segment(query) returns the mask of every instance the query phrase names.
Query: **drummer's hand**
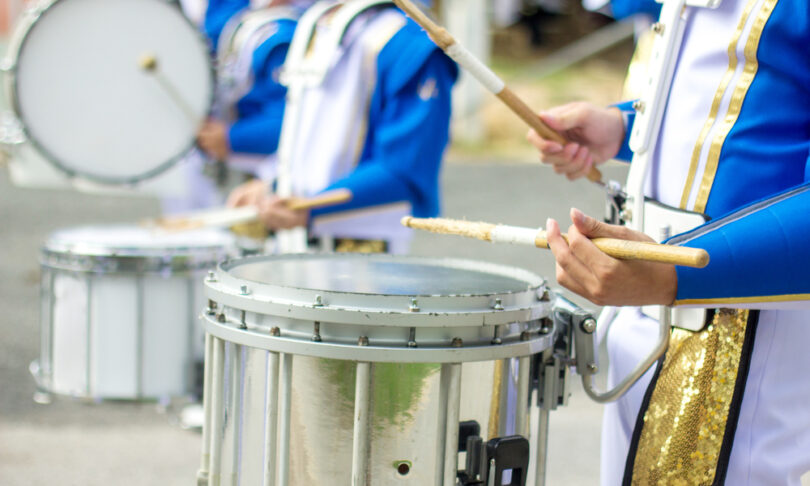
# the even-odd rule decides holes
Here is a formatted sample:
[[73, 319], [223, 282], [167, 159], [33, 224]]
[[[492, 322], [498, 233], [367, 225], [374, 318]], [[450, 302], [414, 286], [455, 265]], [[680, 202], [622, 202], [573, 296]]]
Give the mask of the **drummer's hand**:
[[568, 230], [568, 243], [562, 238], [558, 223], [550, 218], [547, 223], [547, 233], [549, 245], [556, 259], [556, 276], [559, 284], [599, 305], [625, 306], [634, 305], [671, 305], [675, 299], [677, 291], [677, 275], [674, 265], [639, 261], [620, 260], [610, 257], [597, 248], [589, 239], [607, 237], [627, 240], [652, 242], [648, 236], [625, 227], [605, 224], [585, 215], [577, 209], [571, 209], [571, 217], [574, 224]]
[[263, 199], [268, 195], [269, 190], [267, 182], [258, 179], [254, 179], [244, 183], [232, 190], [227, 199], [226, 206], [232, 208], [246, 206], [258, 206]]
[[231, 151], [228, 135], [228, 127], [223, 123], [216, 120], [207, 120], [197, 133], [197, 142], [200, 148], [213, 159], [218, 160], [226, 160]]
[[527, 138], [540, 152], [540, 162], [551, 164], [556, 173], [566, 175], [570, 181], [587, 175], [593, 166], [611, 159], [618, 154], [625, 136], [625, 128], [620, 110], [616, 108], [602, 108], [583, 102], [576, 102], [552, 108], [540, 114], [541, 119], [551, 128], [558, 132], [570, 142], [564, 145], [544, 139], [533, 130], [529, 131]]
[[274, 195], [271, 195], [264, 198], [259, 205], [259, 211], [260, 219], [268, 229], [274, 230], [287, 229], [298, 227], [306, 226], [309, 219], [309, 210], [292, 210], [287, 207], [287, 200]]

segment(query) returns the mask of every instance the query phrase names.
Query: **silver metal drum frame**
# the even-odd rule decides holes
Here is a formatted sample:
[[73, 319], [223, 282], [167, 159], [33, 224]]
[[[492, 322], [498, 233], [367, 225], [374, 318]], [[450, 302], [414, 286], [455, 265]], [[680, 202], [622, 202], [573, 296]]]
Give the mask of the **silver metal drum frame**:
[[[436, 486], [454, 486], [457, 477], [462, 363], [470, 361], [516, 360], [519, 364], [516, 421], [517, 433], [528, 436], [531, 355], [553, 355], [554, 333], [538, 320], [547, 317], [551, 308], [544, 285], [488, 303], [476, 295], [449, 296], [450, 312], [432, 311], [432, 307], [442, 305], [442, 296], [419, 296], [419, 303], [409, 296], [359, 294], [360, 304], [341, 301], [342, 296], [335, 292], [275, 287], [250, 281], [248, 285], [227, 273], [232, 263], [226, 263], [206, 281], [206, 294], [218, 312], [203, 315], [203, 327], [214, 343], [212, 351], [210, 389], [207, 381], [205, 394], [210, 405], [206, 411], [206, 424], [210, 424], [209, 486], [219, 485], [221, 469], [223, 429], [224, 343], [267, 351], [267, 379], [263, 463], [263, 485], [288, 486], [290, 479], [290, 435], [293, 355], [356, 362], [351, 480], [353, 486], [369, 486], [373, 375], [375, 363], [436, 363], [441, 365], [438, 390], [435, 479]], [[400, 346], [378, 339], [372, 346], [364, 335], [352, 344], [330, 337], [328, 326], [352, 324], [369, 327], [368, 322], [375, 322], [375, 326], [411, 328], [408, 340]], [[498, 339], [487, 337], [486, 345], [450, 337], [444, 346], [437, 341], [423, 344], [419, 337], [423, 331], [428, 335], [435, 329], [445, 329], [441, 334], [451, 336], [475, 325], [492, 326]], [[301, 334], [292, 322], [315, 322], [314, 334]], [[540, 436], [536, 460], [545, 461], [545, 438]], [[547, 434], [548, 410], [538, 425], [537, 432]], [[545, 464], [537, 464], [538, 484], [543, 484]], [[392, 312], [385, 311], [389, 301], [397, 303]], [[263, 316], [277, 316], [280, 320], [263, 320]], [[531, 292], [531, 300], [525, 300], [526, 291]], [[511, 334], [499, 335], [510, 327]], [[253, 257], [255, 261], [270, 257]], [[399, 301], [409, 303], [400, 308]]]
[[281, 355], [281, 385], [279, 388], [279, 400], [281, 403], [279, 407], [279, 433], [278, 484], [281, 486], [287, 486], [290, 482], [290, 417], [292, 413], [292, 387], [293, 355], [285, 353]]
[[203, 486], [208, 484], [211, 443], [211, 414], [212, 410], [211, 403], [212, 395], [211, 391], [213, 386], [212, 378], [213, 366], [210, 362], [213, 358], [214, 341], [216, 338], [206, 333], [205, 336], [205, 356], [212, 358], [204, 361], [203, 405], [204, 415], [204, 422], [202, 432], [202, 452], [201, 465], [197, 475], [198, 481], [198, 486]]
[[443, 481], [437, 486], [451, 486], [455, 485], [458, 468], [458, 463], [459, 417], [461, 390], [461, 363], [442, 364], [441, 375], [447, 375], [446, 380], [448, 384], [447, 391], [447, 398], [445, 410], [446, 421], [445, 426]]
[[[227, 340], [210, 333], [206, 333], [208, 343], [207, 351], [213, 360], [206, 359], [206, 366], [212, 367], [206, 373], [205, 405], [206, 429], [202, 438], [209, 443], [203, 447], [202, 463], [208, 465], [208, 475], [202, 469], [198, 477], [207, 478], [209, 486], [220, 486], [221, 482], [222, 445], [224, 425], [222, 421], [224, 386], [224, 348], [226, 342], [231, 342], [237, 350], [254, 340], [249, 337], [251, 330], [240, 329], [241, 322], [221, 322], [221, 314], [208, 314], [203, 319], [206, 330], [229, 336]], [[290, 428], [293, 354], [268, 351], [267, 401], [264, 460], [264, 486], [275, 485], [288, 486], [290, 479]], [[436, 466], [436, 486], [450, 486], [455, 484], [458, 465], [459, 414], [461, 393], [461, 363], [441, 363], [438, 418], [436, 449], [440, 456]], [[373, 361], [357, 362], [357, 372], [355, 386], [355, 417], [352, 456], [352, 486], [369, 486], [368, 463], [370, 400], [373, 389], [372, 379]], [[518, 357], [519, 364], [516, 418], [516, 433], [527, 437], [529, 425], [528, 408], [531, 356]], [[536, 469], [536, 485], [541, 486], [545, 483], [548, 423], [550, 408], [541, 407], [537, 427], [538, 447], [535, 455]], [[229, 332], [221, 333], [227, 327], [242, 335], [242, 339], [230, 340]], [[544, 359], [554, 360], [553, 350], [547, 348], [543, 353]], [[558, 366], [549, 371], [549, 377], [559, 372]], [[552, 387], [539, 393], [552, 394], [556, 391]], [[286, 340], [272, 333], [269, 337], [281, 341]], [[366, 351], [369, 346], [358, 346], [356, 351]], [[549, 396], [544, 402], [550, 403], [557, 398]], [[544, 347], [547, 341], [540, 339]], [[435, 353], [440, 350], [424, 350]]]
[[358, 362], [356, 368], [355, 406], [352, 457], [352, 486], [365, 486], [369, 485], [368, 476], [368, 455], [370, 439], [369, 435], [371, 391], [372, 385], [372, 371], [373, 363], [365, 362]]
[[221, 465], [224, 428], [223, 417], [220, 412], [224, 410], [223, 396], [224, 376], [225, 341], [214, 336], [210, 336], [213, 342], [212, 351], [212, 364], [210, 401], [210, 406], [206, 412], [207, 421], [210, 425], [210, 444], [209, 448], [210, 454], [208, 472], [208, 486], [219, 486], [221, 479]]
[[275, 482], [276, 464], [277, 466], [276, 457], [277, 451], [276, 447], [278, 431], [279, 405], [278, 394], [280, 363], [280, 357], [278, 353], [270, 352], [267, 359], [267, 381], [266, 398], [267, 410], [265, 427], [264, 456], [263, 486], [274, 486]]

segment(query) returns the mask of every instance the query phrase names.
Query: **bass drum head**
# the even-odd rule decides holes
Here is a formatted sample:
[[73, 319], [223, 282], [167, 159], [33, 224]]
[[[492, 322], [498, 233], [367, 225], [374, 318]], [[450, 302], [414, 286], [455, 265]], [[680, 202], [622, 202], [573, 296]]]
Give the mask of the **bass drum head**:
[[[206, 41], [175, 4], [162, 0], [55, 0], [28, 27], [17, 54], [12, 82], [14, 107], [29, 139], [51, 162], [67, 174], [109, 184], [128, 184], [152, 177], [167, 169], [191, 148], [199, 123], [209, 113], [214, 91], [212, 70]], [[156, 60], [156, 70], [149, 72], [142, 67], [144, 59]]]

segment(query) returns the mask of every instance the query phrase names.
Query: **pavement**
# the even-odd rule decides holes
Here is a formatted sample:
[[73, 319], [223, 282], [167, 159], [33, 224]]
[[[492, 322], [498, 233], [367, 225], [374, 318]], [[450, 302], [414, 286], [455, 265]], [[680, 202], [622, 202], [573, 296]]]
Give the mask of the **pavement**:
[[[69, 191], [23, 189], [12, 186], [5, 171], [0, 171], [0, 250], [0, 309], [4, 309], [0, 334], [0, 486], [73, 485], [192, 485], [200, 460], [201, 434], [178, 427], [173, 412], [153, 403], [102, 402], [90, 403], [63, 398], [45, 406], [31, 400], [36, 387], [27, 367], [39, 354], [39, 249], [51, 231], [79, 225], [130, 222], [158, 214], [159, 206], [154, 199], [87, 195]], [[548, 216], [565, 219], [569, 206], [576, 206], [596, 216], [602, 213], [602, 196], [596, 188], [584, 182], [568, 183], [545, 168], [530, 164], [459, 161], [448, 163], [443, 175], [445, 216], [529, 226], [542, 226]], [[569, 406], [551, 413], [548, 485], [588, 485], [597, 484], [601, 407], [589, 401], [575, 383]], [[449, 256], [521, 266], [553, 280], [553, 261], [547, 252], [527, 248], [496, 246], [482, 242], [420, 233], [415, 236], [413, 253], [429, 256]], [[621, 178], [622, 169], [608, 167], [607, 174]]]

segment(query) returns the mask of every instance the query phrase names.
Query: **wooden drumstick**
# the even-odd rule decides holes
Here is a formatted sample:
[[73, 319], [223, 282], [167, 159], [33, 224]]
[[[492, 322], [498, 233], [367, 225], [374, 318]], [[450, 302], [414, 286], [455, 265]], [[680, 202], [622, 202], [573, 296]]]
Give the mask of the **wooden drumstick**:
[[175, 104], [195, 127], [200, 123], [201, 119], [188, 104], [176, 88], [163, 74], [160, 70], [157, 57], [151, 53], [146, 53], [141, 55], [138, 61], [139, 65], [144, 72], [152, 75]]
[[[435, 23], [418, 7], [411, 0], [392, 0], [401, 9], [427, 32], [431, 38], [446, 54], [469, 72], [489, 91], [493, 93], [531, 128], [544, 138], [564, 145], [568, 142], [563, 136], [551, 128], [519, 97], [507, 86], [503, 80], [462, 45], [445, 29]], [[593, 166], [587, 176], [590, 181], [603, 185], [601, 172]]]
[[[255, 205], [236, 208], [205, 210], [178, 216], [165, 217], [143, 222], [142, 225], [151, 226], [170, 231], [181, 231], [197, 229], [208, 227], [229, 227], [235, 225], [253, 222], [259, 220], [259, 210]], [[286, 204], [289, 209], [296, 210], [306, 210], [337, 205], [350, 201], [352, 197], [351, 191], [344, 189], [339, 189], [308, 198], [291, 198], [287, 200]]]
[[[539, 248], [549, 248], [546, 231], [542, 229], [519, 227], [479, 222], [471, 222], [441, 218], [425, 219], [406, 217], [401, 220], [403, 226], [435, 233], [459, 235], [497, 243], [506, 243], [535, 246]], [[607, 238], [596, 238], [591, 240], [601, 251], [614, 258], [626, 260], [639, 260], [699, 268], [703, 268], [709, 264], [709, 255], [706, 250], [653, 243]], [[567, 234], [562, 234], [563, 238], [567, 239]]]

